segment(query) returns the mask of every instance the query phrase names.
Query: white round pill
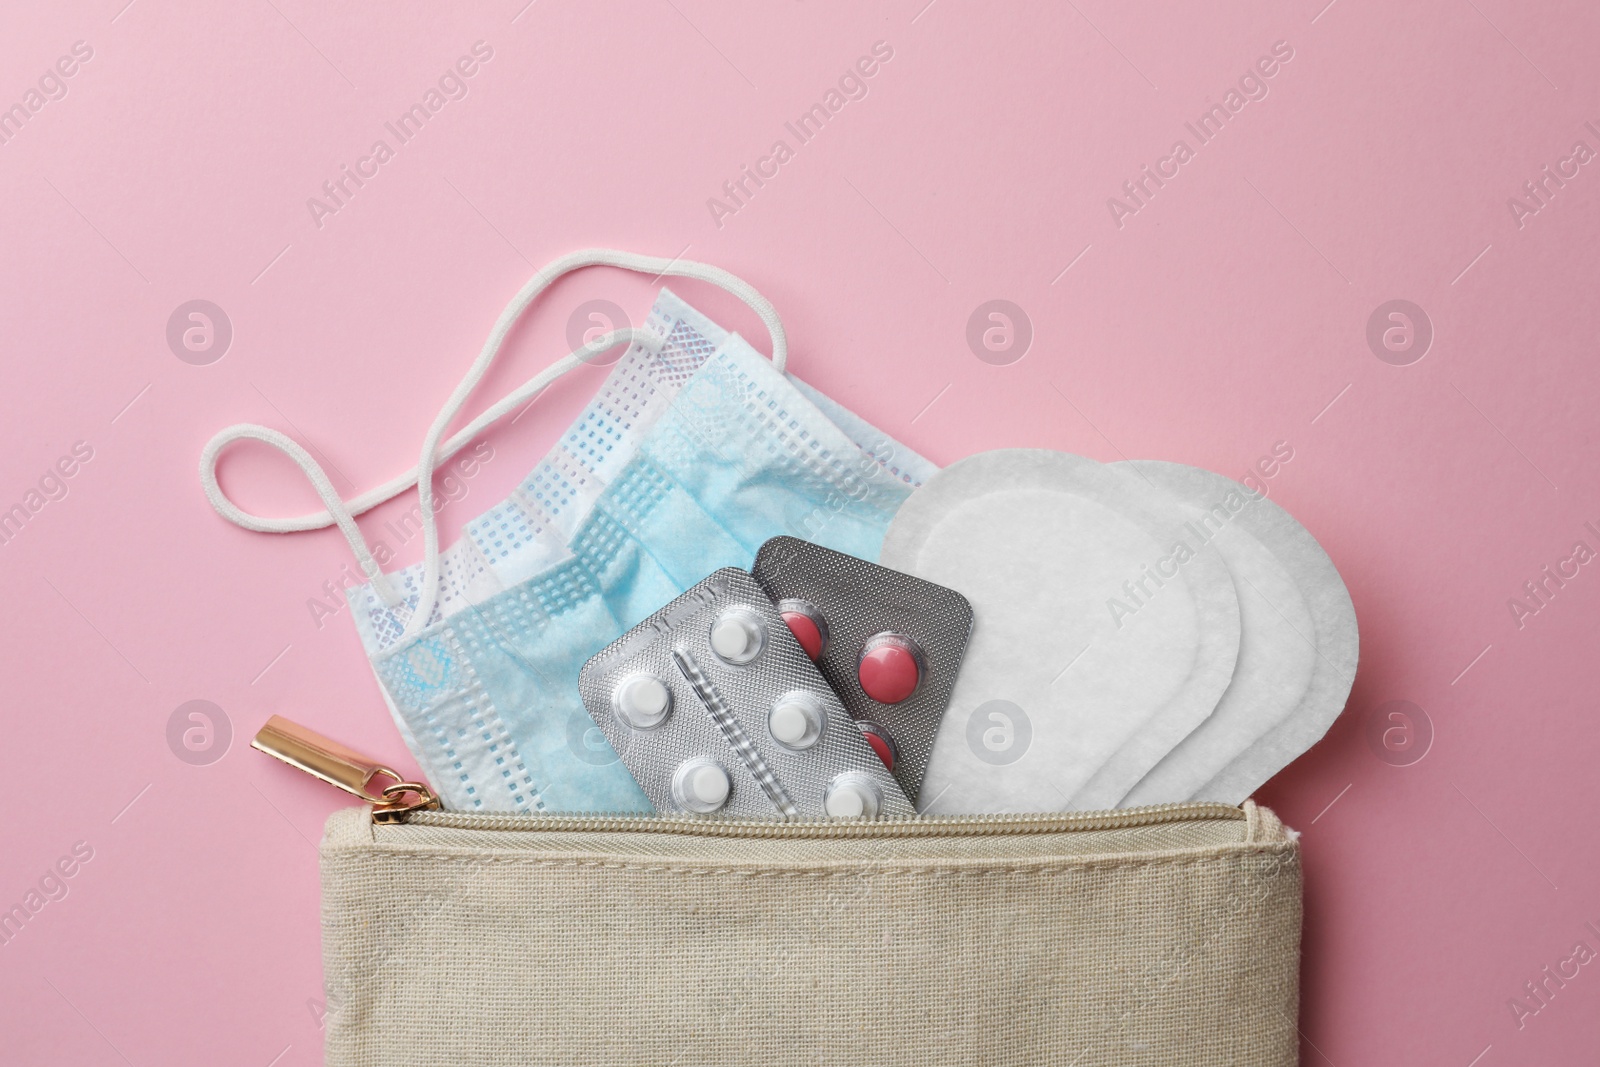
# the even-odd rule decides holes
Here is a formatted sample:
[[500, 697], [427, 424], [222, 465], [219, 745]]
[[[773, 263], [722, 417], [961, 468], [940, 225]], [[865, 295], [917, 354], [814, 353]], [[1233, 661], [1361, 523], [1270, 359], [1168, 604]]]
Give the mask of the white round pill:
[[827, 816], [848, 818], [855, 817], [875, 818], [881, 807], [881, 794], [875, 783], [867, 776], [855, 773], [848, 773], [835, 778], [824, 796], [824, 809]]
[[708, 814], [718, 811], [727, 803], [731, 790], [731, 782], [725, 769], [708, 757], [695, 757], [679, 765], [674, 773], [671, 788], [673, 798], [684, 811], [700, 814]]
[[726, 800], [730, 790], [730, 782], [727, 774], [720, 766], [708, 765], [696, 768], [687, 778], [687, 792], [692, 799], [703, 805], [711, 807], [720, 807]]
[[767, 716], [768, 732], [779, 744], [792, 750], [806, 750], [815, 745], [822, 735], [827, 719], [827, 706], [813, 691], [799, 689], [779, 694], [773, 702]]
[[859, 817], [866, 811], [867, 801], [865, 792], [857, 785], [852, 783], [830, 791], [826, 797], [825, 806], [826, 813], [833, 817]]
[[717, 618], [711, 626], [709, 640], [713, 652], [725, 661], [735, 664], [743, 664], [752, 661], [760, 651], [762, 635], [761, 622], [756, 618], [741, 612], [728, 612]]
[[614, 691], [613, 704], [620, 717], [635, 728], [646, 729], [659, 725], [668, 715], [671, 702], [670, 691], [660, 679], [648, 674], [635, 674], [624, 679]]
[[769, 727], [774, 738], [783, 744], [794, 746], [802, 742], [810, 729], [811, 723], [805, 707], [796, 702], [781, 703], [774, 708], [769, 718]]

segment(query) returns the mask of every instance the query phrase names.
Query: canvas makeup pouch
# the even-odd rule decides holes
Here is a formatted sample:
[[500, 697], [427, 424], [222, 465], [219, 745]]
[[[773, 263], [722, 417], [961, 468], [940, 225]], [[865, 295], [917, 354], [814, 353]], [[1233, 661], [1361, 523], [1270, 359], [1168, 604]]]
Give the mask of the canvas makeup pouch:
[[1296, 1063], [1301, 884], [1298, 843], [1266, 808], [1200, 803], [1089, 813], [787, 823], [709, 818], [400, 812], [342, 811], [331, 817], [321, 846], [327, 1064], [337, 1067], [392, 1065], [659, 1065], [942, 1064], [1291, 1065]]

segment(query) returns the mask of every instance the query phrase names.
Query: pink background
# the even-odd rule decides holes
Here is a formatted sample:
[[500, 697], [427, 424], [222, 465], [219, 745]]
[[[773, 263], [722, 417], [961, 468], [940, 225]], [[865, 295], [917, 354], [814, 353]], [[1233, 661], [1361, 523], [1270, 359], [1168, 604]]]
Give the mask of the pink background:
[[[404, 766], [409, 763], [343, 612], [317, 625], [307, 604], [349, 559], [335, 532], [277, 538], [238, 531], [210, 511], [195, 480], [200, 445], [226, 423], [263, 421], [318, 449], [347, 495], [413, 463], [424, 428], [505, 302], [536, 265], [579, 246], [606, 245], [717, 262], [752, 281], [779, 306], [792, 336], [792, 369], [939, 462], [1003, 445], [1182, 460], [1238, 476], [1281, 440], [1295, 449], [1271, 489], [1323, 542], [1348, 580], [1362, 626], [1362, 666], [1348, 710], [1325, 741], [1261, 793], [1303, 835], [1308, 875], [1302, 1058], [1307, 1064], [1544, 1064], [1592, 1059], [1600, 1045], [1600, 964], [1585, 967], [1519, 1028], [1506, 1002], [1600, 927], [1594, 629], [1600, 567], [1586, 566], [1519, 629], [1506, 602], [1600, 523], [1593, 408], [1600, 393], [1593, 247], [1600, 236], [1600, 167], [1586, 166], [1520, 227], [1507, 202], [1600, 124], [1599, 10], [1591, 4], [1464, 0], [1032, 5], [1007, 14], [969, 0], [745, 5], [723, 0], [364, 5], [258, 0], [226, 5], [112, 1], [10, 6], [0, 38], [0, 104], [20, 99], [80, 39], [94, 54], [0, 149], [0, 301], [5, 328], [0, 510], [19, 502], [81, 440], [94, 454], [0, 551], [7, 675], [0, 767], [12, 814], [0, 829], [0, 905], [17, 904], [78, 841], [94, 854], [0, 954], [0, 1059], [17, 1064], [320, 1063], [317, 836], [343, 796], [247, 749], [249, 735], [276, 711]], [[1105, 204], [1280, 39], [1294, 51], [1256, 100], [1119, 229]], [[450, 531], [510, 490], [595, 388], [591, 370], [491, 436], [495, 456], [442, 518]], [[494, 54], [430, 123], [319, 229], [306, 204], [480, 39]], [[706, 201], [777, 138], [880, 39], [894, 58], [738, 212], [715, 223]], [[603, 295], [642, 317], [652, 296], [645, 279], [592, 270], [551, 292], [482, 396], [497, 395], [554, 357], [576, 304]], [[224, 468], [236, 496], [271, 513], [309, 510], [311, 493], [283, 460], [243, 449]], [[1421, 305], [1436, 331], [1426, 357], [1403, 368], [1380, 361], [1365, 341], [1368, 315], [1395, 297]], [[1001, 367], [978, 360], [965, 341], [968, 315], [995, 297], [1020, 304], [1035, 332], [1025, 357]], [[168, 315], [196, 297], [223, 307], [235, 336], [220, 361], [191, 366], [167, 347]], [[1391, 699], [1419, 705], [1435, 733], [1425, 759], [1402, 767], [1377, 758], [1363, 720]], [[208, 766], [177, 759], [165, 732], [174, 708], [198, 698], [223, 708], [233, 739]], [[754, 317], [700, 286], [682, 292], [754, 339]]]

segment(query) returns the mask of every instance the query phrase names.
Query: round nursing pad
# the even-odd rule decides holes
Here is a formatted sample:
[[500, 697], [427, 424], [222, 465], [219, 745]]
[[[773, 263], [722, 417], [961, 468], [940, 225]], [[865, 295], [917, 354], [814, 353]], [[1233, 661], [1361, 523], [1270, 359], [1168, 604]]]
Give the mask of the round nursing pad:
[[[1306, 555], [1298, 546], [1309, 535], [1278, 505], [1223, 475], [1183, 464], [1157, 461], [1136, 461], [1126, 465], [1172, 497], [1174, 506], [1182, 512], [1191, 543], [1209, 543], [1218, 550], [1233, 577], [1240, 608], [1241, 636], [1238, 660], [1233, 679], [1212, 715], [1174, 748], [1120, 800], [1125, 807], [1186, 800], [1273, 727], [1300, 708], [1310, 689], [1318, 658], [1318, 628], [1300, 584], [1339, 579], [1330, 566], [1315, 573], [1293, 573], [1274, 548], [1281, 546], [1290, 562]], [[1228, 799], [1237, 804], [1247, 793]]]
[[973, 455], [937, 473], [904, 503], [891, 523], [879, 558], [883, 564], [953, 588], [972, 601], [973, 633], [941, 725], [920, 794], [922, 809], [938, 812], [1042, 811], [1084, 808], [1075, 795], [1135, 734], [1151, 737], [1156, 750], [1146, 766], [1126, 765], [1122, 792], [1210, 714], [1230, 682], [1238, 652], [1239, 606], [1228, 571], [1214, 548], [1185, 546], [1182, 523], [1164, 519], [1170, 500], [1138, 476], [1079, 456], [1043, 450], [1004, 450]]
[[[1310, 532], [1282, 508], [1268, 499], [1259, 499], [1240, 510], [1234, 522], [1268, 547], [1295, 581], [1311, 619], [1310, 637], [1314, 646], [1310, 680], [1300, 700], [1276, 719], [1265, 732], [1192, 794], [1189, 799], [1239, 803], [1323, 737], [1345, 706], [1357, 669], [1359, 646], [1357, 621], [1349, 592], [1330, 558]], [[1185, 477], [1208, 486], [1208, 498], [1213, 500], [1229, 479], [1202, 470]]]

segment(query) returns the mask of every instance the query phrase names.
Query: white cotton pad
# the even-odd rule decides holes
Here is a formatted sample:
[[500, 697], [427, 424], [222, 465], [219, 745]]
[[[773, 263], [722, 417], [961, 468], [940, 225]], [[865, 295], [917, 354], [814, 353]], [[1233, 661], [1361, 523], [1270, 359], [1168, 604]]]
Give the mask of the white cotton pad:
[[1191, 545], [1210, 544], [1218, 550], [1234, 579], [1240, 610], [1241, 634], [1238, 661], [1232, 681], [1212, 715], [1166, 755], [1119, 801], [1123, 807], [1175, 802], [1189, 798], [1269, 730], [1301, 706], [1311, 685], [1317, 659], [1317, 627], [1299, 583], [1313, 576], [1296, 577], [1273, 549], [1281, 544], [1291, 560], [1299, 554], [1292, 546], [1310, 537], [1282, 508], [1226, 477], [1184, 464], [1137, 460], [1128, 466], [1173, 498], [1173, 506], [1183, 512], [1185, 536]]
[[1262, 499], [1241, 511], [1239, 519], [1249, 516], [1248, 528], [1270, 548], [1297, 582], [1314, 626], [1315, 655], [1310, 683], [1300, 702], [1207, 782], [1190, 794], [1190, 799], [1239, 803], [1323, 737], [1345, 706], [1355, 676], [1358, 659], [1358, 629], [1351, 596], [1329, 557], [1310, 533], [1279, 506]]
[[880, 563], [956, 589], [973, 603], [974, 629], [939, 730], [920, 795], [924, 811], [951, 813], [1079, 809], [1075, 794], [1138, 731], [1164, 738], [1150, 765], [1204, 720], [1226, 689], [1238, 654], [1239, 610], [1231, 578], [1215, 550], [1185, 551], [1181, 564], [1174, 556], [1182, 525], [1159, 517], [1168, 500], [1138, 477], [1082, 457], [1045, 450], [1003, 450], [971, 456], [935, 474], [898, 511], [884, 540]]

